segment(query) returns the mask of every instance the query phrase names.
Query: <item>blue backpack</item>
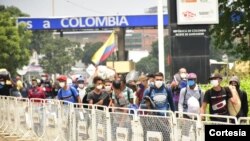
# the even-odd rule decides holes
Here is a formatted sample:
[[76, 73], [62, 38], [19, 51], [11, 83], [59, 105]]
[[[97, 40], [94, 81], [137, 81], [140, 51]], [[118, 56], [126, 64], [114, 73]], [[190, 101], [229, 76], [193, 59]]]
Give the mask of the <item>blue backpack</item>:
[[[77, 99], [74, 94], [73, 90], [74, 88], [73, 89], [71, 85], [70, 88], [71, 95], [66, 97], [62, 97], [62, 99], [60, 100], [63, 100], [73, 96], [75, 102], [77, 102]], [[60, 96], [61, 95], [62, 96], [62, 88], [58, 90], [60, 91], [58, 92]]]

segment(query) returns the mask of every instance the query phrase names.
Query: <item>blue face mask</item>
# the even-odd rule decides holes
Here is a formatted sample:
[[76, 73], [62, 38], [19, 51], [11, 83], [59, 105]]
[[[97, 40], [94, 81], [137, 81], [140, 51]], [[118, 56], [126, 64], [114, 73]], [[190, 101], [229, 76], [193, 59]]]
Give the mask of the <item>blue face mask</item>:
[[188, 80], [187, 84], [188, 82], [188, 86], [192, 86], [191, 87], [195, 85], [195, 81], [193, 80]]

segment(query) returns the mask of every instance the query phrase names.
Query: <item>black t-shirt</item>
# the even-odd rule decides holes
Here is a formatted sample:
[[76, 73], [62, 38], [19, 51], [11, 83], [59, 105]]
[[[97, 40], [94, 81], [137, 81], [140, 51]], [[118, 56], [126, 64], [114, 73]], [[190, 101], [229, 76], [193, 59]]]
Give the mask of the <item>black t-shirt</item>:
[[215, 91], [214, 89], [210, 89], [205, 92], [204, 98], [204, 102], [208, 103], [209, 105], [209, 110], [210, 114], [219, 115], [229, 115], [228, 109], [227, 106], [227, 102], [232, 96], [231, 92], [228, 87], [222, 87], [220, 91]]
[[103, 102], [103, 106], [108, 106], [109, 104], [109, 99], [110, 101], [109, 96], [110, 95], [104, 92], [101, 92], [101, 94], [97, 94], [93, 91], [92, 91], [88, 94], [87, 99], [87, 101], [92, 100], [93, 100], [93, 104], [95, 104], [102, 99], [105, 100]]
[[10, 89], [13, 87], [10, 85], [1, 85], [0, 88], [0, 95], [3, 96], [10, 96]]

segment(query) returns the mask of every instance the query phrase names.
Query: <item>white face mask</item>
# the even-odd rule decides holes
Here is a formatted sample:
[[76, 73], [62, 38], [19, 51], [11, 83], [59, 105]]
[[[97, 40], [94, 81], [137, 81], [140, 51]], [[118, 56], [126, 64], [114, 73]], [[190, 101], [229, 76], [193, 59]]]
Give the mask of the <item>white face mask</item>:
[[96, 86], [96, 88], [100, 90], [104, 87], [102, 85], [100, 85]]
[[3, 81], [0, 82], [1, 85], [5, 85], [5, 82]]
[[158, 89], [159, 88], [163, 85], [163, 81], [155, 81], [155, 85]]
[[187, 74], [185, 73], [180, 73], [180, 77], [183, 79], [185, 79], [187, 76]]
[[109, 92], [111, 90], [111, 86], [105, 86], [105, 91]]
[[46, 80], [46, 77], [42, 77], [42, 80]]
[[217, 87], [219, 85], [219, 81], [217, 80], [211, 80], [210, 82], [213, 87]]
[[80, 88], [83, 88], [84, 86], [84, 84], [78, 84], [79, 89]]
[[65, 82], [60, 82], [59, 85], [62, 89], [65, 85]]

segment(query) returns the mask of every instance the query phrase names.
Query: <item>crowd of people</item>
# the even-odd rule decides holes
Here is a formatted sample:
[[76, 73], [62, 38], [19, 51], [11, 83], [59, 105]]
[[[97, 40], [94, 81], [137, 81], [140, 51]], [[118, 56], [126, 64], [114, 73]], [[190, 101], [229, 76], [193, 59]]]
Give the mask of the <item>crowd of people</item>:
[[[136, 110], [137, 109], [143, 109], [160, 110], [164, 111], [169, 110], [189, 113], [204, 114], [206, 113], [207, 105], [209, 105], [209, 114], [218, 115], [231, 115], [228, 107], [228, 103], [232, 103], [234, 105], [240, 105], [236, 115], [237, 118], [242, 117], [247, 117], [248, 113], [248, 108], [247, 93], [240, 89], [240, 81], [237, 76], [233, 76], [228, 83], [229, 87], [222, 87], [221, 82], [223, 78], [220, 74], [214, 74], [209, 79], [212, 87], [204, 92], [197, 83], [197, 75], [194, 73], [188, 73], [185, 68], [181, 68], [178, 73], [173, 76], [173, 80], [167, 84], [165, 82], [163, 73], [159, 72], [154, 74], [142, 75], [135, 80], [126, 81], [126, 76], [121, 74], [117, 74], [112, 78], [106, 78], [104, 79], [98, 75], [94, 76], [92, 82], [87, 82], [87, 79], [80, 75], [80, 76], [72, 80], [72, 84], [67, 81], [69, 81], [69, 77], [65, 75], [60, 75], [53, 84], [48, 74], [43, 74], [40, 79], [33, 77], [31, 81], [30, 86], [23, 83], [19, 75], [14, 79], [10, 79], [10, 75], [7, 73], [0, 73], [0, 95], [21, 97], [28, 98], [57, 99], [75, 103], [81, 103], [121, 108], [123, 112], [129, 112], [128, 108]], [[230, 87], [234, 87], [237, 93], [236, 97], [233, 93]], [[157, 112], [158, 116], [165, 113]], [[237, 97], [241, 101], [238, 104]], [[221, 119], [211, 118], [213, 120], [219, 120]], [[184, 117], [189, 117], [184, 115]]]

